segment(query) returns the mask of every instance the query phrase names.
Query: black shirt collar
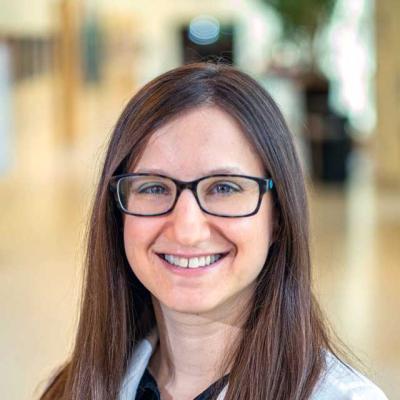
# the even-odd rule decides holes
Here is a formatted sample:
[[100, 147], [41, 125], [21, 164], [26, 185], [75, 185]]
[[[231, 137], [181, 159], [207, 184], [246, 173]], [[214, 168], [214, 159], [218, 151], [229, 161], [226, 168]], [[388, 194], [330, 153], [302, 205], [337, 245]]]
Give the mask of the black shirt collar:
[[[160, 400], [160, 393], [156, 381], [147, 368], [144, 373], [139, 384], [135, 400]], [[211, 399], [212, 395], [220, 393], [223, 388], [227, 383], [228, 379], [228, 375], [226, 375], [221, 378], [212, 384], [204, 391], [197, 396], [196, 396], [194, 400], [207, 400]]]

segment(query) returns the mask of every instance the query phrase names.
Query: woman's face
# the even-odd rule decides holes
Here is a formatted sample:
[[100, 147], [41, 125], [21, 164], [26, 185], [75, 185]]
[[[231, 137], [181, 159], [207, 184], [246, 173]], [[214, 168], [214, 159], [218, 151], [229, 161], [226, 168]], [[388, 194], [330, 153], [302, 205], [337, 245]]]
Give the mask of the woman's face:
[[[187, 313], [203, 313], [215, 311], [225, 306], [237, 306], [250, 297], [255, 287], [255, 281], [265, 262], [271, 240], [273, 220], [271, 195], [268, 191], [264, 196], [258, 213], [250, 217], [228, 218], [209, 215], [201, 211], [192, 192], [183, 190], [173, 211], [166, 215], [155, 217], [141, 217], [126, 215], [124, 219], [124, 242], [127, 258], [135, 274], [142, 283], [163, 306], [176, 311]], [[141, 158], [132, 172], [158, 173], [184, 181], [194, 180], [207, 175], [219, 173], [228, 173], [264, 177], [263, 165], [235, 120], [227, 113], [216, 107], [207, 106], [195, 109], [177, 118], [158, 129], [152, 136]], [[171, 266], [161, 255], [167, 255], [188, 259], [217, 254], [228, 254], [221, 259], [205, 268], [183, 268]]]

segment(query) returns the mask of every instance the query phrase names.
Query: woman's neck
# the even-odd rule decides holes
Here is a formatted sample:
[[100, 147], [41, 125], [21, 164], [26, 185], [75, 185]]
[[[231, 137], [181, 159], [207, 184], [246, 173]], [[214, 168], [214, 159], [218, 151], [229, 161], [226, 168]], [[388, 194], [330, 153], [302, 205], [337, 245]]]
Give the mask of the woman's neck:
[[238, 307], [227, 307], [223, 310], [219, 310], [217, 315], [197, 315], [180, 313], [168, 309], [153, 299], [153, 303], [160, 337], [159, 344], [150, 362], [149, 367], [157, 382], [163, 399], [176, 398], [193, 398], [204, 390], [212, 383], [228, 372], [224, 363], [231, 361], [226, 358], [228, 352], [232, 351], [240, 338], [242, 333], [242, 325], [243, 321], [239, 321], [238, 314]]

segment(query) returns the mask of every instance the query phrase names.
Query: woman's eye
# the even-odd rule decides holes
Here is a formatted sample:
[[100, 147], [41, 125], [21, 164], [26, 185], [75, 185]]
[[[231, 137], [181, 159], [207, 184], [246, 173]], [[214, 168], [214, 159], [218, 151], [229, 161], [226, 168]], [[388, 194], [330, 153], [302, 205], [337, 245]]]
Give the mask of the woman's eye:
[[139, 194], [144, 194], [159, 195], [168, 194], [168, 189], [161, 185], [151, 184], [153, 185], [149, 185], [143, 186], [137, 189], [136, 192]]
[[241, 191], [241, 189], [238, 185], [231, 183], [217, 183], [210, 188], [209, 192], [212, 194], [232, 194], [237, 193]]

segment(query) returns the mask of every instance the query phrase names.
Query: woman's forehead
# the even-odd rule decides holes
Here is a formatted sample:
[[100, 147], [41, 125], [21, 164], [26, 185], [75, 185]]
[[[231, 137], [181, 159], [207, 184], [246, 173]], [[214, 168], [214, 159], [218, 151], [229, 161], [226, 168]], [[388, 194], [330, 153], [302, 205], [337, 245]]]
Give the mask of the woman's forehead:
[[135, 171], [142, 169], [155, 169], [165, 172], [169, 170], [199, 171], [224, 170], [234, 173], [260, 174], [263, 170], [261, 160], [236, 120], [220, 108], [207, 106], [198, 108], [179, 116], [158, 129], [152, 135], [135, 167]]

